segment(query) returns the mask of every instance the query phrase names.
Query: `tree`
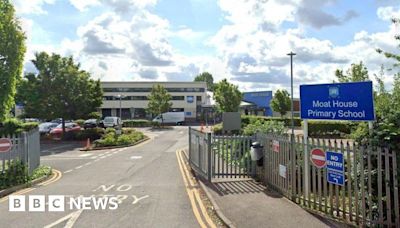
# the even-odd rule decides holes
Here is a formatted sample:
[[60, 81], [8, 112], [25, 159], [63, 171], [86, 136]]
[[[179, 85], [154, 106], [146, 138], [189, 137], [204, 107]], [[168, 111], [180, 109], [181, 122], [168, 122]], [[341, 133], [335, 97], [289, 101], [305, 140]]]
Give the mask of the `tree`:
[[276, 112], [279, 112], [282, 118], [291, 108], [291, 100], [289, 94], [286, 90], [277, 90], [272, 100], [271, 101], [271, 105], [272, 109]]
[[343, 72], [343, 70], [339, 69], [338, 68], [335, 72], [335, 76], [338, 78], [339, 82], [355, 82], [368, 81], [369, 79], [368, 71], [366, 67], [363, 63], [361, 60], [359, 64], [353, 63], [352, 63], [350, 68], [347, 71], [345, 75]]
[[[148, 99], [149, 101], [147, 111], [155, 115], [159, 115], [165, 112], [166, 112], [172, 107], [172, 103], [169, 101], [173, 98], [172, 97], [168, 92], [162, 85], [158, 84], [157, 84], [152, 87], [152, 89], [150, 95], [149, 94]], [[161, 117], [162, 122], [163, 124], [163, 119], [162, 114]]]
[[239, 111], [239, 107], [242, 100], [243, 95], [242, 94], [239, 90], [237, 86], [234, 85], [229, 83], [226, 79], [225, 79], [214, 85], [214, 98], [217, 104], [217, 109], [221, 112], [237, 112]]
[[16, 85], [21, 76], [25, 51], [26, 51], [25, 42], [26, 38], [15, 15], [15, 10], [9, 0], [0, 0], [0, 92], [0, 121], [4, 120], [4, 119], [14, 105], [14, 98], [16, 91]]
[[195, 77], [194, 81], [197, 82], [206, 82], [208, 90], [210, 91], [214, 91], [214, 80], [212, 74], [211, 74], [207, 72], [204, 72], [200, 74]]
[[95, 111], [101, 106], [103, 93], [99, 80], [90, 79], [90, 74], [80, 69], [79, 64], [75, 64], [72, 57], [62, 57], [56, 54], [50, 55], [44, 52], [36, 54], [32, 61], [38, 72], [37, 74], [31, 73], [26, 74], [24, 78], [18, 85], [17, 100], [24, 105], [25, 114], [30, 117], [35, 117], [45, 119], [62, 118], [63, 129], [65, 133], [65, 119], [76, 119], [87, 118], [91, 113]]

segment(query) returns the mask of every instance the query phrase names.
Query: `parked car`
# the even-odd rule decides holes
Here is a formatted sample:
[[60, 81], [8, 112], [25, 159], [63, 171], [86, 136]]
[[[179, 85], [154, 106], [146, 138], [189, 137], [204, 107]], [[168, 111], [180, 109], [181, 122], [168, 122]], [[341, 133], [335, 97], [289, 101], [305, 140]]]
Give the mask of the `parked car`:
[[85, 123], [83, 125], [84, 129], [92, 128], [96, 128], [98, 125], [98, 120], [96, 119], [89, 119], [83, 122]]
[[[162, 122], [166, 124], [171, 124], [181, 125], [184, 123], [185, 119], [184, 112], [167, 112], [160, 115], [159, 115], [153, 119], [153, 122], [157, 122], [160, 123]], [[161, 116], [162, 115], [162, 119]]]
[[40, 134], [46, 134], [50, 133], [50, 131], [58, 126], [58, 123], [46, 122], [44, 123], [39, 124], [39, 130]]
[[[65, 123], [65, 129], [66, 133], [71, 132], [78, 132], [82, 129], [81, 128], [78, 124], [74, 123]], [[54, 138], [61, 138], [62, 132], [63, 132], [62, 125], [63, 124], [59, 124], [59, 125], [50, 131], [50, 135]]]
[[[61, 124], [62, 122], [62, 118], [59, 118], [55, 119], [50, 122], [55, 123]], [[70, 123], [73, 121], [69, 120], [65, 120], [65, 123]]]
[[122, 122], [120, 118], [118, 117], [114, 117], [108, 116], [110, 117], [105, 117], [103, 121], [105, 129], [106, 128], [111, 127], [113, 128], [117, 127], [122, 124]]

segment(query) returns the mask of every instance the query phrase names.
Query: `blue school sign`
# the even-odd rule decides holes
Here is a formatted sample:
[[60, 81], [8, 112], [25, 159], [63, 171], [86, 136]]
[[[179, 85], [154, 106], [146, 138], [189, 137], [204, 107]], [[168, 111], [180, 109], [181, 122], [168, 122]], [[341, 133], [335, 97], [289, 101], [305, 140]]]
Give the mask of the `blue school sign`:
[[371, 121], [375, 119], [374, 111], [373, 98], [372, 82], [367, 82], [336, 83], [332, 84], [304, 85], [300, 85], [300, 94], [301, 116], [302, 119], [314, 119], [337, 120], [367, 121]]

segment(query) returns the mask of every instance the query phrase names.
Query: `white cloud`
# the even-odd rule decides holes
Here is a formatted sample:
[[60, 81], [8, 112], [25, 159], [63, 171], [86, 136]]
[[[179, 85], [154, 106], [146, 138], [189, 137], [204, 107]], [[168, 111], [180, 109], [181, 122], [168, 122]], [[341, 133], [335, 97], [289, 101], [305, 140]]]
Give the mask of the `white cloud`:
[[386, 6], [388, 7], [379, 7], [377, 11], [377, 15], [380, 19], [389, 21], [390, 20], [395, 17], [397, 18], [400, 17], [400, 7], [396, 10], [397, 9], [391, 6]]
[[47, 13], [43, 8], [44, 5], [47, 4], [54, 4], [55, 2], [55, 0], [13, 0], [12, 2], [15, 7], [17, 14], [47, 14]]
[[77, 9], [82, 12], [87, 10], [91, 7], [93, 6], [100, 5], [100, 2], [97, 0], [69, 0], [71, 4], [72, 5]]

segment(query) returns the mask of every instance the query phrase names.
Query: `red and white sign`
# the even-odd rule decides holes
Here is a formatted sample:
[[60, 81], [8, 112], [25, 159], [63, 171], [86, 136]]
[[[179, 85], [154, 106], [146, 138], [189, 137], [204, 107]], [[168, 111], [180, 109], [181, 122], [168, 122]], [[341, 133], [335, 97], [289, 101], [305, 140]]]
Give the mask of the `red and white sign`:
[[280, 148], [280, 144], [278, 140], [273, 140], [272, 145], [272, 147], [274, 152], [278, 152], [279, 153]]
[[316, 148], [311, 151], [311, 160], [315, 167], [316, 166], [317, 168], [321, 168], [325, 167], [326, 163], [326, 157], [325, 153], [322, 149]]
[[5, 152], [11, 151], [10, 150], [12, 146], [12, 141], [10, 139], [6, 138], [0, 138], [0, 153]]

